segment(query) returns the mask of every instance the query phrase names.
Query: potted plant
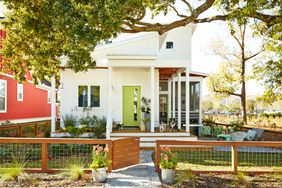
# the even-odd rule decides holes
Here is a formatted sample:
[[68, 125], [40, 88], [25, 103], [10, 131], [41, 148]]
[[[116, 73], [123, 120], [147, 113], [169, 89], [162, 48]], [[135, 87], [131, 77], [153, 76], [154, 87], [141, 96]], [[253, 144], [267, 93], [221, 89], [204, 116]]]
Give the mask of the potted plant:
[[116, 124], [118, 130], [122, 130], [123, 126], [123, 123], [119, 122]]
[[147, 128], [147, 131], [150, 131], [150, 115], [151, 107], [150, 109], [151, 101], [151, 100], [145, 97], [142, 97], [141, 100], [142, 103], [141, 107], [141, 111], [143, 115], [143, 121]]
[[146, 131], [146, 125], [144, 121], [142, 120], [143, 123], [139, 126], [141, 131]]
[[102, 146], [96, 145], [98, 146], [93, 146], [92, 157], [92, 162], [89, 166], [92, 170], [93, 177], [93, 181], [98, 182], [105, 182], [107, 178], [107, 174], [106, 172], [111, 162], [109, 159], [108, 153], [108, 149], [107, 147], [103, 148]]
[[171, 152], [171, 151], [167, 146], [163, 148], [161, 148], [161, 158], [160, 163], [162, 182], [167, 183], [171, 184], [174, 182], [175, 170], [176, 167], [178, 163], [178, 158], [176, 153]]

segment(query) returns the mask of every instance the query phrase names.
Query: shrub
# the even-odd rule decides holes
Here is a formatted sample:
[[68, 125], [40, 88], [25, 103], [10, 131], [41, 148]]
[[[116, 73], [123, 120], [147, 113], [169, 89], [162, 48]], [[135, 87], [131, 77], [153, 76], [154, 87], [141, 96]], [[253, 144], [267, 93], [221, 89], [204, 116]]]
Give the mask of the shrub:
[[67, 114], [63, 117], [64, 125], [65, 127], [72, 126], [74, 127], [76, 124], [77, 120], [75, 116], [71, 114]]
[[65, 131], [71, 134], [71, 136], [78, 137], [85, 132], [85, 130], [86, 126], [76, 126], [78, 127], [74, 126], [68, 126], [64, 128]]
[[74, 180], [77, 181], [81, 179], [83, 177], [84, 173], [84, 168], [86, 164], [85, 160], [82, 158], [76, 157], [74, 157], [66, 161], [66, 169], [59, 175], [69, 178], [70, 180]]
[[233, 128], [234, 132], [236, 132], [242, 130], [243, 126], [243, 121], [241, 120], [234, 120], [236, 121], [232, 121], [228, 124]]
[[95, 122], [94, 122], [95, 124], [93, 126], [93, 131], [96, 137], [99, 138], [103, 138], [104, 135], [106, 131], [106, 119], [105, 117], [99, 118], [95, 117]]
[[1, 165], [0, 170], [0, 183], [2, 182], [14, 180], [18, 181], [18, 177], [24, 173], [24, 169], [26, 165], [26, 155], [22, 155], [16, 156], [12, 154], [11, 156], [12, 160], [12, 163], [8, 164], [5, 164]]
[[108, 149], [107, 147], [103, 148], [102, 146], [96, 145], [97, 146], [93, 146], [92, 157], [92, 162], [89, 166], [90, 168], [95, 170], [99, 168], [102, 168], [107, 167], [111, 164], [111, 160], [110, 162], [108, 154]]
[[161, 154], [160, 167], [163, 169], [175, 169], [178, 163], [178, 158], [176, 153], [171, 152], [171, 151], [167, 146], [162, 148], [161, 149]]
[[215, 125], [215, 118], [214, 120], [213, 116], [207, 115], [209, 116], [203, 116], [202, 121], [203, 125], [206, 126], [211, 126], [211, 127]]
[[246, 174], [242, 172], [238, 172], [236, 175], [235, 182], [234, 180], [235, 185], [242, 187], [249, 188], [247, 187], [251, 187], [251, 181], [247, 179], [247, 178]]

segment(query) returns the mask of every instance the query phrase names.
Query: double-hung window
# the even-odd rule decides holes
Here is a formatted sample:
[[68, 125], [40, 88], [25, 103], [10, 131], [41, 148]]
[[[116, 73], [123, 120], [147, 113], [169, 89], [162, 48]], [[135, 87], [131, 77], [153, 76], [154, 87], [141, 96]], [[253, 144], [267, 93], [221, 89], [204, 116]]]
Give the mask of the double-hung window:
[[83, 85], [79, 85], [78, 88], [78, 107], [100, 107], [100, 86], [93, 86]]
[[6, 113], [7, 111], [7, 81], [5, 80], [1, 80], [0, 78], [0, 113]]
[[23, 101], [23, 84], [17, 84], [17, 100], [19, 101]]

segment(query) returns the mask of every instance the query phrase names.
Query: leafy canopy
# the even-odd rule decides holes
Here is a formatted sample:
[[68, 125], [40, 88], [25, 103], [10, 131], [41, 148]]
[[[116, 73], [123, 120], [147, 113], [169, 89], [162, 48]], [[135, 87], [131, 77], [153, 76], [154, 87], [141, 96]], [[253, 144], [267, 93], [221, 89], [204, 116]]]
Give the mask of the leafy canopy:
[[[251, 17], [265, 24], [264, 30], [267, 32], [276, 31], [277, 25], [281, 27], [281, 0], [264, 1], [248, 0], [179, 0], [181, 6], [176, 6], [176, 0], [66, 0], [1, 0], [7, 8], [5, 18], [2, 22], [3, 29], [7, 32], [6, 40], [3, 41], [3, 49], [0, 51], [4, 59], [4, 64], [0, 65], [3, 72], [12, 71], [16, 78], [21, 81], [25, 81], [25, 71], [29, 69], [35, 82], [40, 79], [47, 78], [58, 74], [61, 57], [67, 57], [68, 61], [66, 66], [76, 71], [82, 71], [95, 67], [95, 61], [89, 56], [98, 44], [111, 38], [116, 36], [121, 32], [133, 33], [154, 31], [162, 34], [172, 29], [192, 23], [197, 23], [210, 22], [216, 20], [227, 20], [237, 18]], [[160, 14], [165, 14], [172, 12], [177, 15], [179, 19], [166, 24], [144, 22], [143, 18], [147, 14], [154, 16]], [[212, 15], [209, 17], [203, 17], [202, 14], [214, 6], [224, 10], [225, 14]]]

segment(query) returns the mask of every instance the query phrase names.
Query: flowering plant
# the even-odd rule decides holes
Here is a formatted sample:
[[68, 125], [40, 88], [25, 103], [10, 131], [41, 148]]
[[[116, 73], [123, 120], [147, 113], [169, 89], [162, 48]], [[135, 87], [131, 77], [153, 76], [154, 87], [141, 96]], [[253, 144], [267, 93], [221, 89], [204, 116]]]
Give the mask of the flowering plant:
[[109, 161], [108, 153], [108, 149], [107, 147], [103, 148], [102, 146], [96, 145], [97, 146], [93, 146], [92, 156], [92, 160], [93, 160], [91, 164], [90, 163], [89, 167], [95, 170], [99, 168], [108, 167], [111, 163], [110, 159]]
[[160, 167], [163, 169], [175, 169], [178, 163], [178, 157], [176, 153], [171, 152], [171, 150], [166, 146], [161, 148], [161, 154]]

